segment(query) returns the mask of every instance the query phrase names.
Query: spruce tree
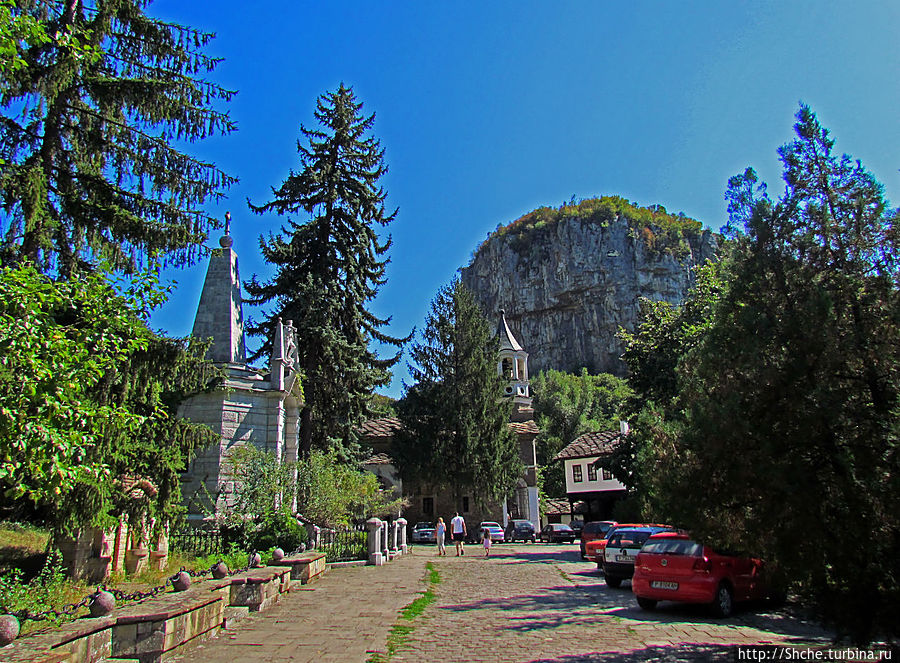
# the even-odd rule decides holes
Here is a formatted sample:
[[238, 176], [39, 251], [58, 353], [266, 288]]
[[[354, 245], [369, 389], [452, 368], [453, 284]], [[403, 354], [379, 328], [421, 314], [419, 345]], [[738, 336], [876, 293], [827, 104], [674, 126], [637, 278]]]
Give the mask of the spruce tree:
[[290, 173], [267, 204], [249, 206], [257, 213], [273, 212], [290, 216], [278, 235], [260, 238], [261, 255], [276, 268], [273, 278], [261, 283], [255, 275], [245, 285], [249, 304], [271, 304], [270, 315], [259, 322], [249, 321], [248, 332], [266, 339], [253, 358], [269, 353], [276, 317], [293, 320], [297, 328], [305, 395], [300, 427], [300, 453], [305, 458], [313, 447], [334, 448], [346, 454], [356, 450], [356, 428], [368, 413], [367, 404], [374, 388], [388, 383], [391, 369], [401, 354], [381, 360], [369, 345], [374, 341], [399, 348], [405, 340], [387, 335], [380, 329], [390, 321], [376, 316], [367, 308], [385, 281], [386, 254], [391, 245], [391, 238], [379, 239], [378, 228], [387, 226], [397, 215], [384, 209], [386, 194], [379, 182], [387, 171], [380, 142], [369, 134], [375, 115], [364, 116], [352, 89], [341, 84], [337, 91], [323, 94], [317, 101], [316, 119], [320, 128], [308, 129], [301, 125], [303, 142], [298, 142], [301, 171]]
[[492, 326], [482, 314], [473, 296], [457, 278], [439, 292], [432, 305], [420, 343], [414, 345], [411, 352], [414, 363], [410, 367], [415, 383], [407, 388], [397, 407], [403, 426], [396, 437], [394, 455], [404, 478], [450, 489], [456, 504], [460, 504], [462, 495], [471, 492], [483, 500], [499, 500], [509, 493], [523, 473], [517, 442], [508, 425], [511, 403], [504, 396], [504, 380], [497, 374], [498, 339], [493, 333]]
[[219, 62], [202, 51], [213, 35], [153, 18], [145, 14], [146, 0], [36, 0], [3, 4], [18, 32], [11, 33], [17, 49], [15, 57], [3, 60], [0, 99], [0, 247], [7, 260], [27, 259], [43, 269], [64, 275], [102, 261], [113, 268], [130, 272], [140, 268], [148, 257], [177, 265], [192, 262], [209, 229], [219, 224], [197, 207], [219, 196], [234, 180], [216, 167], [173, 146], [171, 141], [190, 142], [235, 129], [228, 115], [214, 108], [217, 100], [227, 101], [233, 93], [205, 79]]

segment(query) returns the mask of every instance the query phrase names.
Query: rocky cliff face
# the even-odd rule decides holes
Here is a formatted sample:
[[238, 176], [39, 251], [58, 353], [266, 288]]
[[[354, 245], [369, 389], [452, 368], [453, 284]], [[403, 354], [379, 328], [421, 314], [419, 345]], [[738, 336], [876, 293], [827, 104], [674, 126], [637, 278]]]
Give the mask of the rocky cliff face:
[[624, 348], [616, 336], [620, 326], [633, 331], [638, 318], [640, 297], [677, 303], [682, 301], [693, 282], [693, 268], [715, 255], [716, 239], [709, 230], [685, 237], [677, 247], [664, 249], [654, 246], [649, 234], [636, 230], [622, 217], [604, 224], [570, 218], [532, 230], [525, 237], [511, 233], [492, 237], [481, 246], [469, 266], [462, 269], [462, 281], [475, 295], [486, 315], [493, 320], [502, 307], [514, 332], [529, 355], [529, 372], [533, 375], [544, 369], [576, 371], [585, 366], [591, 373], [606, 372], [623, 375], [626, 368], [620, 358]]

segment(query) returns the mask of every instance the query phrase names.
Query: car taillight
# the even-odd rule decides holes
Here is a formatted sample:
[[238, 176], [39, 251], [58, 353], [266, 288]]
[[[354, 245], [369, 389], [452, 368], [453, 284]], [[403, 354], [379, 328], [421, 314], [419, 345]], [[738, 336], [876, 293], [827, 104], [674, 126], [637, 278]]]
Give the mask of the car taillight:
[[711, 562], [708, 557], [704, 556], [696, 559], [694, 563], [692, 568], [694, 571], [708, 573], [712, 570], [712, 566]]

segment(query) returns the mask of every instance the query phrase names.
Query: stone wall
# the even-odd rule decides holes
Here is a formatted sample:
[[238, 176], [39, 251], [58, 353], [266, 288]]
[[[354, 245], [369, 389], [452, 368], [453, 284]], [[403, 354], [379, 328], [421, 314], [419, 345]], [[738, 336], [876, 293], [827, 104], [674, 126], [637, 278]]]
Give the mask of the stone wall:
[[694, 280], [693, 268], [715, 255], [716, 240], [710, 231], [689, 240], [687, 254], [679, 258], [669, 251], [650, 248], [645, 240], [631, 229], [625, 219], [619, 219], [606, 225], [573, 219], [565, 219], [540, 229], [532, 229], [524, 240], [512, 233], [490, 239], [479, 250], [468, 267], [462, 268], [462, 281], [474, 294], [490, 320], [502, 309], [521, 344], [528, 349], [531, 376], [545, 369], [576, 371], [583, 367], [594, 373], [607, 372], [624, 375], [624, 366], [620, 359], [624, 347], [616, 336], [620, 326], [632, 330], [637, 322], [640, 297], [677, 303], [682, 301]]

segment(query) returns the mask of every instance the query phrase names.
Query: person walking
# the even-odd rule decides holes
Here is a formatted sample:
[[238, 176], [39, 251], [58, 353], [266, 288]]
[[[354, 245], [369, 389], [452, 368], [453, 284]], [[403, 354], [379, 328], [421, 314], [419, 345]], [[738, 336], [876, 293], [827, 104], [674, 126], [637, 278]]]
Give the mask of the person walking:
[[446, 526], [442, 518], [440, 516], [437, 521], [436, 529], [435, 530], [437, 547], [439, 556], [446, 555], [445, 542]]
[[483, 537], [484, 555], [486, 558], [490, 556], [490, 552], [492, 543], [490, 530], [488, 528], [484, 528], [482, 533]]
[[456, 556], [465, 555], [464, 547], [464, 543], [466, 535], [466, 527], [465, 520], [456, 512], [455, 516], [451, 521], [451, 531], [453, 540], [456, 545]]

